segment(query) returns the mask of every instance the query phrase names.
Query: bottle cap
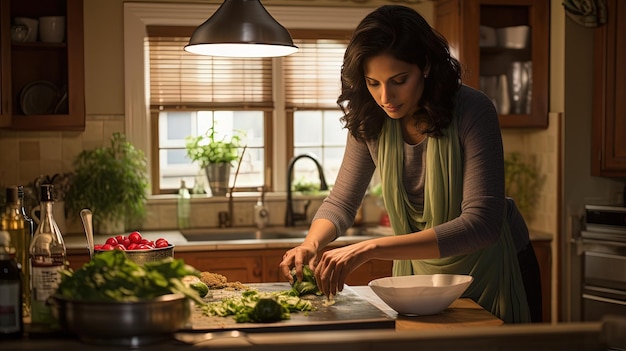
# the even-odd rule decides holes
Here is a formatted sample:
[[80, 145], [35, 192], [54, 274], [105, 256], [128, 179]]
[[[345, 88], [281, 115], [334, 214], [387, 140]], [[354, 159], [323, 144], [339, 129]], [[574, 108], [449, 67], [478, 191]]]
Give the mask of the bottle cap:
[[40, 186], [41, 196], [41, 201], [53, 201], [53, 185], [51, 184], [44, 184]]
[[18, 187], [16, 186], [10, 186], [6, 188], [6, 203], [9, 204], [14, 204], [18, 202]]

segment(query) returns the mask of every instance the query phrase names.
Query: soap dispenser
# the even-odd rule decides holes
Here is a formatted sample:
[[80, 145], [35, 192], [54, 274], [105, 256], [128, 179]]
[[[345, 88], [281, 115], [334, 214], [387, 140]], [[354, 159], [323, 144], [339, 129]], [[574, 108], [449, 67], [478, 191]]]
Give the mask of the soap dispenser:
[[263, 229], [268, 225], [269, 221], [269, 212], [264, 202], [265, 190], [264, 186], [257, 189], [262, 193], [254, 207], [254, 211], [255, 221], [258, 229]]

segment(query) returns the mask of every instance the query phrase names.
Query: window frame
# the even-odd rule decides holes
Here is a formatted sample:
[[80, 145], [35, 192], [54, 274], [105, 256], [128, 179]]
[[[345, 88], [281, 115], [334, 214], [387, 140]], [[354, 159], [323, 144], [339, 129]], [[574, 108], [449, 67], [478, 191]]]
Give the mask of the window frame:
[[[154, 154], [151, 141], [155, 136], [153, 126], [154, 120], [149, 109], [149, 97], [146, 90], [149, 74], [145, 63], [147, 59], [144, 50], [144, 38], [147, 34], [147, 27], [153, 25], [197, 26], [206, 20], [220, 6], [216, 4], [172, 4], [150, 3], [124, 3], [124, 20], [125, 114], [125, 130], [128, 140], [145, 153], [148, 160], [148, 168], [152, 170]], [[290, 30], [301, 28], [322, 30], [353, 30], [360, 21], [364, 17], [374, 8], [370, 7], [342, 8], [292, 6], [265, 6], [277, 21]], [[272, 138], [273, 144], [272, 150], [289, 150], [288, 139], [290, 138], [289, 119], [285, 110], [284, 92], [279, 88], [274, 91], [275, 110], [269, 121], [267, 131], [276, 136], [285, 134], [286, 138]], [[289, 154], [267, 151], [266, 160], [273, 170], [270, 179], [265, 180], [273, 185], [272, 190], [286, 189], [286, 171]], [[151, 185], [154, 175], [150, 173], [149, 178]], [[324, 23], [320, 23], [319, 18], [325, 18]], [[279, 64], [275, 59], [273, 65]]]

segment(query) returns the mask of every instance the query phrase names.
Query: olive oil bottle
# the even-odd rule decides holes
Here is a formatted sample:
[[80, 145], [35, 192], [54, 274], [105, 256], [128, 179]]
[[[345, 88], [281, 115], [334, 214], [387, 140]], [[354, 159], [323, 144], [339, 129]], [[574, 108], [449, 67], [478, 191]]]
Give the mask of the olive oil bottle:
[[61, 279], [61, 270], [65, 268], [66, 258], [66, 249], [62, 235], [53, 216], [53, 186], [50, 184], [45, 184], [40, 187], [41, 193], [41, 220], [36, 230], [30, 246], [30, 258], [32, 297], [31, 308], [31, 320], [33, 325], [40, 325], [51, 326], [55, 324], [50, 308], [46, 303], [49, 297], [54, 294]]

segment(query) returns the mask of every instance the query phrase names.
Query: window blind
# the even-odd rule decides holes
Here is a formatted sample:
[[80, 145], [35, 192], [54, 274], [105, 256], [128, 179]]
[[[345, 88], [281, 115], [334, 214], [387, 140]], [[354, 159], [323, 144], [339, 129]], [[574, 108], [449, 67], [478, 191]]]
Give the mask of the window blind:
[[286, 107], [290, 109], [303, 108], [337, 108], [336, 100], [339, 95], [341, 86], [340, 76], [344, 53], [348, 42], [347, 39], [294, 39], [294, 44], [300, 48], [298, 52], [283, 58], [286, 99]]
[[188, 42], [193, 28], [183, 27], [161, 27], [149, 26], [145, 45], [149, 59], [150, 93], [150, 106], [155, 109], [204, 109], [213, 109], [239, 107], [273, 108], [272, 89], [272, 58], [237, 58], [202, 56], [186, 52], [183, 48]]

